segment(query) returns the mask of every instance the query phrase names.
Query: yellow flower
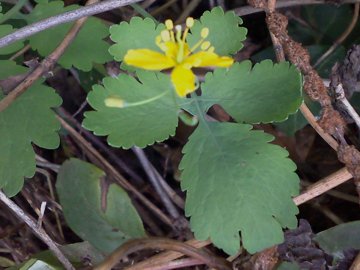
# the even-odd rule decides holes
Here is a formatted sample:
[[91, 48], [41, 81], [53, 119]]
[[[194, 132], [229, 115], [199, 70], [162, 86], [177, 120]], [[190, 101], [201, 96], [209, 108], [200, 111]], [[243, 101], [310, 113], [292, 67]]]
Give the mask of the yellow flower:
[[155, 43], [163, 53], [147, 49], [134, 49], [127, 52], [124, 58], [125, 64], [148, 70], [162, 70], [172, 68], [171, 76], [171, 80], [178, 95], [184, 97], [188, 94], [196, 90], [196, 75], [190, 70], [194, 67], [206, 67], [211, 66], [224, 67], [228, 67], [233, 64], [234, 60], [228, 56], [221, 57], [214, 52], [214, 47], [211, 46], [210, 42], [205, 40], [209, 34], [209, 28], [203, 28], [201, 32], [201, 38], [191, 49], [186, 40], [190, 29], [194, 24], [194, 19], [190, 17], [186, 19], [186, 27], [183, 33], [180, 25], [176, 25], [175, 32], [172, 20], [165, 20], [166, 30], [162, 31], [160, 35], [156, 37]]

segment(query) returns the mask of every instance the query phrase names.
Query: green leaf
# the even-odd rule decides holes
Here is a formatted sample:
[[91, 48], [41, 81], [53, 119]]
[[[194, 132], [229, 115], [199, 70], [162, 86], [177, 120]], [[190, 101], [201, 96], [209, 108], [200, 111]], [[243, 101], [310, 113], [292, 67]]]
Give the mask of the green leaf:
[[29, 178], [33, 176], [35, 172], [35, 154], [31, 143], [47, 149], [54, 149], [58, 147], [60, 141], [57, 132], [60, 128], [60, 124], [55, 117], [51, 108], [59, 106], [62, 101], [52, 88], [36, 83], [23, 94], [19, 97], [4, 111], [0, 112], [0, 147], [1, 151], [0, 160], [0, 187], [11, 197], [21, 190], [23, 185], [24, 177]]
[[127, 51], [131, 49], [140, 49], [144, 48], [157, 51], [162, 52], [155, 43], [156, 36], [160, 35], [160, 32], [165, 29], [163, 24], [156, 25], [152, 19], [148, 18], [143, 19], [139, 17], [134, 17], [128, 22], [122, 22], [118, 25], [114, 25], [110, 27], [110, 37], [116, 44], [112, 45], [109, 50], [110, 54], [113, 55], [116, 61], [122, 61]]
[[346, 30], [353, 16], [353, 12], [350, 6], [343, 6], [337, 7], [333, 5], [317, 5], [311, 6], [303, 7], [301, 11], [303, 18], [308, 22], [312, 29], [314, 38], [316, 41], [316, 43], [323, 44], [327, 44], [332, 45], [335, 40]]
[[22, 264], [18, 267], [19, 266], [11, 267], [9, 270], [19, 269], [22, 270], [28, 270], [32, 265], [36, 263], [37, 260], [35, 259], [31, 259]]
[[[335, 63], [339, 61], [342, 61], [346, 55], [346, 51], [344, 47], [342, 46], [337, 47], [332, 53], [317, 66], [316, 69], [319, 74], [322, 78], [329, 78], [330, 74], [331, 74], [331, 70]], [[312, 64], [315, 64], [318, 58], [319, 58], [331, 47], [329, 46], [317, 45], [313, 45], [311, 46], [307, 46], [306, 48], [309, 52], [310, 56], [312, 60]]]
[[[126, 241], [132, 238], [145, 237], [144, 229], [141, 220], [131, 202], [128, 196], [124, 190], [115, 184], [110, 185], [107, 192], [101, 189], [101, 179], [105, 178], [105, 173], [93, 165], [76, 159], [71, 159], [63, 164], [59, 171], [56, 186], [59, 197], [60, 203], [63, 209], [64, 215], [68, 225], [78, 236], [92, 244], [95, 247], [104, 252], [109, 253]], [[105, 196], [102, 202], [101, 195]], [[106, 200], [106, 205], [103, 204]]]
[[54, 270], [56, 269], [49, 264], [40, 260], [36, 260], [32, 265], [28, 267], [23, 267], [19, 269], [21, 270]]
[[191, 216], [191, 228], [194, 232], [197, 239], [202, 240], [211, 239], [214, 244], [230, 254], [235, 254], [240, 248], [240, 231], [243, 246], [252, 253], [282, 242], [283, 238], [282, 227], [295, 228], [297, 224], [295, 215], [299, 212], [291, 198], [299, 193], [299, 177], [294, 173], [296, 166], [288, 157], [288, 152], [280, 147], [269, 143], [274, 138], [270, 135], [259, 131], [251, 130], [252, 126], [243, 124], [208, 122], [201, 121], [198, 127], [189, 139], [183, 150], [184, 156], [179, 167], [183, 170], [181, 178], [182, 189], [187, 191], [187, 195], [185, 211], [187, 216]]
[[[68, 69], [73, 66], [84, 71], [90, 71], [92, 68], [94, 63], [104, 63], [112, 58], [111, 57], [108, 52], [109, 44], [104, 40], [108, 35], [108, 28], [100, 20], [93, 17], [90, 17], [81, 29], [76, 38], [66, 50], [63, 56], [59, 59], [58, 63], [65, 68]], [[42, 56], [47, 56], [60, 44], [71, 27], [73, 23], [67, 23], [41, 32], [29, 38], [30, 46]], [[76, 9], [79, 6], [75, 5], [68, 6], [64, 8], [64, 3], [61, 1], [53, 1], [55, 2], [45, 3], [42, 2], [37, 5], [27, 19], [28, 23], [31, 23], [55, 15]]]
[[286, 62], [279, 63], [274, 65], [271, 61], [265, 60], [251, 68], [251, 61], [245, 61], [241, 63], [237, 63], [228, 69], [217, 69], [212, 73], [208, 73], [202, 86], [203, 93], [201, 99], [207, 103], [207, 107], [217, 104], [221, 105], [227, 112], [239, 122], [256, 123], [262, 122], [267, 123], [275, 121], [279, 122], [285, 120], [289, 114], [295, 113], [298, 109], [302, 102], [302, 79], [300, 74], [295, 67]]
[[[96, 265], [100, 263], [104, 260], [104, 256], [97, 250], [91, 245], [87, 242], [80, 242], [61, 246], [58, 247], [62, 252], [77, 269], [82, 269], [85, 267], [84, 263], [92, 265]], [[28, 267], [32, 266], [36, 261], [41, 261], [46, 264], [50, 267], [55, 270], [63, 270], [64, 267], [58, 260], [50, 250], [46, 250], [33, 255], [31, 259], [21, 264], [14, 267], [9, 268], [8, 270], [22, 270], [33, 269]]]
[[0, 257], [0, 268], [2, 269], [6, 269], [4, 268], [10, 267], [15, 265], [15, 262], [5, 257], [1, 256]]
[[[296, 38], [296, 41], [298, 41], [305, 45], [317, 44], [322, 45], [332, 45], [335, 41], [347, 28], [353, 16], [353, 12], [351, 6], [346, 5], [338, 6], [328, 4], [330, 5], [311, 5], [301, 7], [301, 19], [290, 20], [288, 29], [289, 35]], [[354, 31], [355, 35], [359, 32]]]
[[0, 60], [0, 80], [2, 80], [8, 78], [8, 77], [26, 73], [28, 69], [27, 68], [16, 64], [16, 62], [9, 60]]
[[[342, 61], [346, 54], [345, 48], [343, 46], [339, 46], [336, 50], [320, 63], [316, 68], [317, 71], [322, 78], [328, 78], [331, 72], [331, 69], [337, 61]], [[308, 50], [311, 60], [311, 64], [314, 65], [319, 58], [330, 48], [330, 45], [313, 45], [304, 47]], [[271, 46], [251, 56], [251, 60], [254, 62], [260, 62], [265, 59], [270, 59], [275, 61], [276, 59], [273, 47]]]
[[[300, 110], [299, 110], [294, 114], [290, 115], [286, 121], [279, 123], [275, 123], [276, 128], [284, 133], [288, 136], [293, 136], [296, 132], [304, 127], [308, 124], [308, 122], [304, 117]], [[311, 101], [306, 95], [304, 99], [304, 101], [308, 107], [312, 112], [315, 116], [320, 114], [321, 107], [319, 103]]]
[[[137, 74], [140, 82], [128, 75], [122, 74], [115, 78], [108, 77], [103, 80], [103, 86], [99, 85], [95, 85], [89, 94], [87, 99], [89, 103], [96, 111], [86, 112], [83, 126], [97, 135], [101, 136], [108, 135], [108, 143], [113, 146], [118, 147], [129, 148], [133, 146], [145, 147], [158, 141], [162, 141], [175, 134], [175, 130], [179, 121], [177, 117], [179, 107], [176, 103], [176, 99], [169, 76], [164, 74], [144, 71], [139, 71]], [[112, 96], [120, 98], [130, 105], [123, 108], [106, 107], [104, 100]], [[132, 103], [139, 103], [143, 103], [136, 106], [131, 106]], [[148, 101], [157, 97], [159, 97], [151, 102]]]
[[348, 249], [360, 249], [360, 220], [356, 221], [341, 224], [321, 232], [316, 235], [314, 239], [320, 246], [324, 251], [333, 255]]
[[[5, 55], [13, 53], [19, 50], [23, 47], [23, 42], [21, 41], [17, 41], [19, 42], [16, 42], [7, 46], [0, 48], [0, 55]], [[0, 37], [4, 37], [5, 35], [10, 34], [14, 30], [12, 26], [7, 24], [5, 25], [0, 25]]]
[[105, 76], [101, 73], [95, 68], [94, 68], [89, 72], [84, 72], [80, 71], [78, 72], [80, 84], [85, 91], [87, 93], [91, 91], [93, 85], [96, 84], [101, 83], [101, 82], [104, 77]]
[[275, 269], [278, 270], [301, 270], [301, 269], [298, 265], [297, 263], [293, 262], [283, 262]]
[[211, 45], [215, 47], [215, 52], [220, 55], [225, 55], [234, 54], [238, 51], [243, 47], [242, 41], [246, 40], [247, 29], [238, 25], [242, 25], [242, 19], [238, 16], [232, 11], [224, 13], [223, 9], [219, 7], [214, 7], [211, 11], [207, 11], [201, 16], [200, 21], [196, 20], [194, 25], [191, 29], [191, 35], [189, 35], [187, 39], [191, 47], [195, 45], [201, 38], [201, 30], [206, 26], [209, 30], [209, 35], [206, 40], [210, 41]]
[[296, 132], [304, 127], [308, 124], [307, 120], [306, 120], [300, 110], [294, 114], [289, 116], [287, 120], [283, 122], [275, 124], [278, 130], [282, 131], [284, 133], [288, 136], [290, 137], [293, 136]]

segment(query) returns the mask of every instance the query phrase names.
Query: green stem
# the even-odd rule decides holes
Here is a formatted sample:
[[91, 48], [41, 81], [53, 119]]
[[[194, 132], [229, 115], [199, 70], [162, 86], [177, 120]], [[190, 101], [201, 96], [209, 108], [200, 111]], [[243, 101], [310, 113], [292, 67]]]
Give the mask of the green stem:
[[194, 100], [198, 114], [199, 121], [204, 123], [205, 125], [207, 122], [205, 118], [205, 114], [203, 110], [201, 108], [198, 101], [199, 101], [198, 96], [197, 97], [196, 93], [192, 93], [194, 94], [191, 94], [191, 98]]
[[167, 90], [160, 94], [151, 98], [144, 100], [132, 103], [126, 103], [125, 101], [124, 108], [131, 107], [135, 106], [144, 105], [151, 102], [155, 101], [161, 98], [170, 92]]
[[156, 24], [157, 23], [159, 22], [148, 12], [142, 7], [138, 4], [131, 4], [130, 6], [137, 12], [145, 18], [149, 18], [153, 20]]
[[1, 24], [9, 19], [15, 14], [26, 4], [27, 0], [19, 0], [13, 7], [0, 18], [0, 24]]

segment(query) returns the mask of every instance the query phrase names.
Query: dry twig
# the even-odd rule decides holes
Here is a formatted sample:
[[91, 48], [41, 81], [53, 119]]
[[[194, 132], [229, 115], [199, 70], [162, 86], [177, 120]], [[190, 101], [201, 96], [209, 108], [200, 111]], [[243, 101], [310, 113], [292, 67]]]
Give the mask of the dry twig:
[[225, 260], [221, 258], [209, 253], [202, 250], [197, 249], [185, 243], [169, 239], [159, 238], [147, 238], [143, 239], [138, 239], [129, 241], [117, 249], [99, 265], [93, 269], [96, 270], [109, 270], [113, 268], [119, 261], [124, 256], [137, 251], [145, 249], [163, 249], [176, 251], [193, 258], [201, 261], [209, 266], [214, 267], [220, 270], [231, 270], [229, 263]]
[[[301, 5], [309, 5], [324, 4], [328, 4], [330, 0], [303, 0], [299, 1], [289, 0], [285, 0], [281, 1], [277, 1], [276, 4], [276, 8], [280, 8], [293, 7]], [[237, 8], [234, 10], [236, 14], [240, 16], [244, 16], [256, 13], [262, 12], [265, 11], [261, 8], [256, 8], [252, 6], [248, 5], [243, 7]], [[360, 0], [344, 0], [340, 2], [343, 4], [359, 3], [360, 1]]]
[[136, 147], [131, 148], [139, 160], [145, 171], [155, 190], [156, 190], [160, 197], [165, 207], [172, 218], [176, 220], [181, 219], [180, 213], [179, 212], [171, 200], [168, 195], [164, 190], [161, 184], [159, 183], [157, 175], [155, 172], [155, 169], [150, 162], [146, 156], [145, 152], [140, 148]]
[[101, 13], [124, 6], [134, 3], [142, 1], [143, 0], [108, 0], [96, 4], [92, 4], [78, 9], [60, 14], [40, 21], [22, 28], [10, 34], [0, 38], [0, 48], [4, 47], [17, 41], [26, 38], [42, 31], [58, 25], [77, 20], [86, 17]]
[[11, 200], [1, 191], [0, 192], [0, 200], [15, 214], [17, 218], [26, 223], [37, 236], [46, 244], [56, 257], [63, 265], [67, 270], [75, 270], [75, 269], [70, 262], [61, 251], [56, 244], [48, 235], [42, 228], [38, 227], [35, 221], [29, 216], [17, 205]]

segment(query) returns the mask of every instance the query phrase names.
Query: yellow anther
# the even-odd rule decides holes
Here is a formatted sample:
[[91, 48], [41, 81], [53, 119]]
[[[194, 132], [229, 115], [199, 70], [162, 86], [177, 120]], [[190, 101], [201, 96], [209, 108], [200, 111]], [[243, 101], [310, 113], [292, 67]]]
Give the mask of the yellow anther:
[[169, 19], [165, 21], [165, 25], [168, 30], [172, 30], [174, 28], [173, 23], [173, 21]]
[[118, 97], [115, 96], [111, 96], [107, 98], [104, 101], [105, 105], [108, 107], [118, 108], [122, 108], [125, 107], [125, 101], [122, 99]]
[[166, 52], [168, 49], [168, 48], [165, 43], [162, 43], [158, 44], [158, 46], [162, 51]]
[[205, 51], [206, 50], [210, 48], [211, 44], [209, 41], [206, 41], [202, 43], [201, 46], [201, 50]]
[[189, 29], [190, 28], [194, 25], [194, 19], [192, 17], [188, 17], [186, 20], [186, 25]]
[[208, 52], [214, 53], [215, 49], [213, 45], [212, 48], [211, 46], [208, 50]]
[[170, 40], [170, 34], [168, 30], [163, 30], [161, 33], [161, 39], [165, 42], [171, 41]]
[[208, 37], [209, 33], [209, 29], [205, 27], [205, 29], [204, 27], [201, 31], [201, 37], [204, 39]]

